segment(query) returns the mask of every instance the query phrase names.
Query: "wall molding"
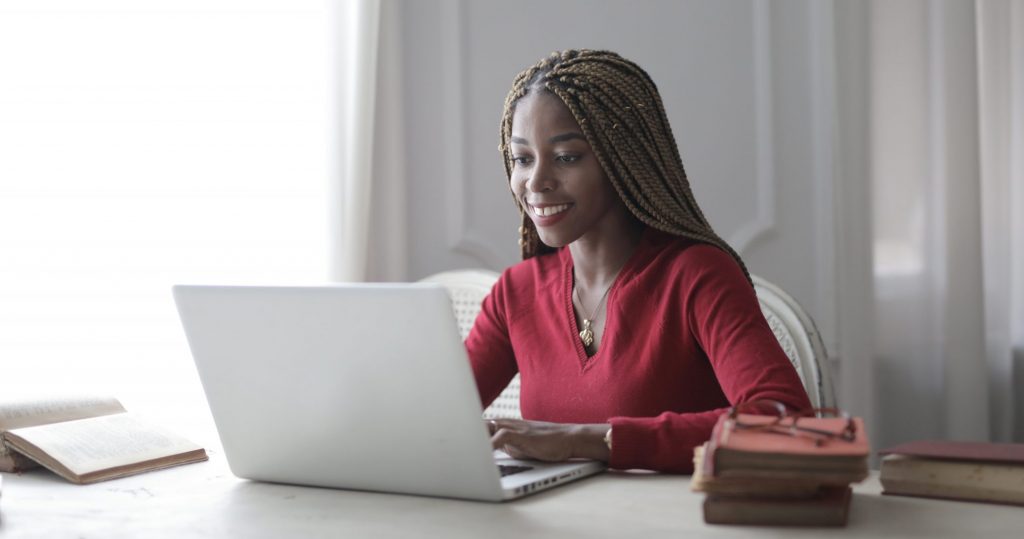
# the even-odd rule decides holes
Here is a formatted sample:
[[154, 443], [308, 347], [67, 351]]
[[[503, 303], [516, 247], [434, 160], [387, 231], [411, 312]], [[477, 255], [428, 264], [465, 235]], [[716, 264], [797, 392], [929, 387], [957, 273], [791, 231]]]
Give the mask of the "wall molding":
[[[494, 269], [504, 267], [504, 258], [487, 239], [472, 230], [468, 213], [468, 162], [465, 148], [468, 129], [464, 112], [464, 89], [468, 84], [465, 53], [465, 8], [463, 0], [445, 0], [440, 4], [441, 22], [441, 74], [444, 90], [443, 107], [445, 115], [449, 120], [444, 127], [444, 138], [451, 141], [446, 150], [445, 192], [448, 209], [446, 220], [446, 244], [451, 251], [473, 257], [485, 266]], [[775, 171], [771, 18], [771, 6], [767, 0], [755, 0], [752, 4], [752, 26], [753, 34], [755, 163], [754, 192], [755, 210], [752, 217], [725, 239], [741, 255], [776, 229], [776, 192], [778, 188]]]
[[872, 84], [871, 59], [871, 14], [867, 2], [840, 2], [832, 3], [834, 22], [831, 27], [835, 37], [835, 69], [836, 129], [834, 135], [833, 156], [835, 163], [832, 187], [834, 191], [835, 291], [837, 310], [837, 354], [841, 369], [837, 380], [838, 400], [841, 407], [864, 418], [871, 438], [878, 439], [880, 430], [875, 396], [877, 389], [874, 350], [874, 288], [873, 277], [870, 121], [870, 96]]
[[465, 53], [464, 6], [462, 0], [444, 0], [440, 6], [441, 57], [440, 62], [444, 112], [449, 121], [444, 125], [442, 138], [452, 142], [446, 145], [444, 187], [446, 194], [446, 244], [451, 251], [473, 257], [485, 267], [496, 270], [502, 269], [505, 265], [504, 259], [488, 240], [470, 229], [468, 196], [469, 166], [466, 149], [468, 126], [463, 109], [466, 103], [464, 89], [468, 85]]
[[772, 67], [771, 10], [768, 0], [755, 0], [752, 5], [754, 85], [755, 117], [755, 149], [756, 153], [754, 190], [755, 196], [755, 211], [752, 219], [744, 223], [725, 240], [742, 256], [756, 242], [763, 238], [775, 229], [775, 195], [777, 184], [775, 175], [773, 93]]
[[836, 359], [839, 347], [837, 326], [839, 317], [836, 266], [837, 223], [835, 210], [837, 193], [834, 185], [836, 174], [836, 144], [838, 115], [835, 60], [836, 56], [836, 37], [834, 27], [836, 15], [833, 0], [812, 2], [809, 7], [808, 25], [811, 84], [811, 105], [813, 152], [814, 215], [817, 225], [815, 236], [816, 265], [815, 282], [816, 295], [815, 316], [819, 328], [825, 328], [824, 337], [834, 373], [840, 372]]

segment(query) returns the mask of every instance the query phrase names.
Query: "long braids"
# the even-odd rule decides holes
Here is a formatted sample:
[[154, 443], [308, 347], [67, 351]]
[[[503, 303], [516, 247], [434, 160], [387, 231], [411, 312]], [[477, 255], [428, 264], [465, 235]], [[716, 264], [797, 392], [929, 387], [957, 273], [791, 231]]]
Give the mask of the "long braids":
[[[642, 223], [662, 231], [719, 247], [734, 257], [749, 279], [749, 273], [739, 254], [713, 231], [693, 196], [671, 128], [655, 83], [642, 68], [610, 51], [570, 50], [553, 54], [518, 74], [506, 99], [501, 123], [500, 146], [507, 176], [511, 178], [513, 163], [509, 145], [515, 104], [530, 91], [545, 90], [557, 96], [569, 109], [592, 148], [600, 164], [629, 211]], [[521, 214], [520, 240], [522, 259], [555, 251], [540, 241], [535, 226], [513, 193]]]

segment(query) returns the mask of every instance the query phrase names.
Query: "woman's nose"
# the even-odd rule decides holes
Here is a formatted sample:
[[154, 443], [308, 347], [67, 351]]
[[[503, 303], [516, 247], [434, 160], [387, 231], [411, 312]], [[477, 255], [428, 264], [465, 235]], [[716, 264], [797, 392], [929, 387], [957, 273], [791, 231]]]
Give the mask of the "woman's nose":
[[538, 160], [531, 171], [526, 183], [527, 189], [533, 192], [547, 192], [553, 190], [557, 182], [550, 167]]

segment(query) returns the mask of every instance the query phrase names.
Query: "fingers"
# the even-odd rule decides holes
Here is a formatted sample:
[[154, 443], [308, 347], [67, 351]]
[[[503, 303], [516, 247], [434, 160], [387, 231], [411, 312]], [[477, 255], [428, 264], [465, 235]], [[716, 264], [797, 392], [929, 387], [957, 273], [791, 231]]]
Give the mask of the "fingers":
[[488, 431], [492, 437], [502, 428], [508, 427], [504, 424], [505, 420], [497, 419], [490, 419], [485, 421]]
[[513, 458], [522, 459], [533, 459], [545, 461], [561, 461], [570, 458], [572, 454], [569, 425], [504, 418], [498, 418], [487, 421], [488, 430], [492, 437], [492, 448], [503, 451]]
[[518, 438], [523, 426], [523, 422], [510, 419], [492, 419], [486, 421], [489, 432], [492, 438], [492, 448], [503, 451], [513, 458], [529, 458], [529, 455], [519, 448], [517, 442], [514, 438]]
[[554, 462], [566, 460], [571, 457], [571, 449], [564, 435], [558, 432], [542, 429], [531, 429], [528, 424], [521, 422], [510, 427], [503, 427], [500, 420], [498, 424], [499, 428], [492, 438], [492, 448], [502, 450], [514, 458], [521, 459], [531, 459]]
[[513, 458], [519, 459], [532, 457], [529, 453], [521, 448], [522, 445], [521, 434], [506, 428], [500, 428], [492, 435], [492, 448], [503, 451]]
[[487, 420], [488, 429], [492, 436], [502, 429], [506, 429], [513, 430], [517, 432], [524, 432], [528, 430], [530, 426], [530, 422], [522, 420], [507, 418], [497, 418], [493, 419]]

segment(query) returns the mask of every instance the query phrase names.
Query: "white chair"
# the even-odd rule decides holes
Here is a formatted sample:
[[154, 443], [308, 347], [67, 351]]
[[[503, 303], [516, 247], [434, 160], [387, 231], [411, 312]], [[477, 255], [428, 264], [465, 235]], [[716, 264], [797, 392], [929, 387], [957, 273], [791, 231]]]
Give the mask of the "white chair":
[[443, 285], [446, 289], [451, 299], [459, 330], [463, 340], [467, 337], [481, 308], [482, 302], [498, 279], [500, 274], [487, 270], [477, 270], [459, 270], [442, 272], [423, 278], [420, 282], [431, 282]]
[[[813, 321], [794, 299], [775, 285], [756, 275], [752, 277], [762, 312], [784, 351], [799, 375], [813, 406], [818, 407], [834, 407], [836, 403], [824, 345]], [[498, 278], [499, 274], [486, 270], [457, 270], [435, 274], [421, 280], [425, 282], [435, 282], [445, 286], [451, 297], [460, 332], [463, 338], [467, 336], [479, 312], [482, 301]], [[518, 373], [506, 388], [484, 412], [484, 418], [521, 418], [519, 403], [520, 383]]]
[[756, 275], [751, 275], [762, 312], [785, 353], [797, 371], [813, 406], [818, 407], [836, 407], [836, 402], [827, 355], [823, 341], [812, 319], [796, 301], [779, 287]]
[[[435, 274], [422, 279], [423, 282], [435, 282], [445, 286], [451, 298], [459, 329], [464, 340], [466, 338], [480, 310], [481, 304], [500, 275], [488, 270], [454, 270]], [[520, 382], [519, 377], [517, 373], [507, 387], [484, 412], [484, 419], [503, 418], [521, 418], [519, 403], [519, 394]]]

